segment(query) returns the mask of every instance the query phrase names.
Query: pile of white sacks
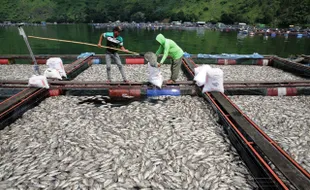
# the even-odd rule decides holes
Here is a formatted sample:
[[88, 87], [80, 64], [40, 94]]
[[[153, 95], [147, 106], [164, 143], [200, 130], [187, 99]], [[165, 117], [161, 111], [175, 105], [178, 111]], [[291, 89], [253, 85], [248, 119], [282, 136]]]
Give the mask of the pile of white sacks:
[[217, 68], [212, 68], [208, 65], [203, 65], [198, 67], [197, 66], [194, 70], [195, 74], [194, 80], [198, 86], [203, 86], [203, 88], [202, 92], [209, 92], [216, 91], [224, 93], [224, 89], [223, 80], [224, 82], [223, 76], [223, 72], [221, 69]]
[[[198, 86], [203, 86], [203, 92], [207, 92], [216, 91], [224, 93], [223, 76], [223, 71], [218, 68], [212, 68], [208, 65], [201, 65], [203, 66], [196, 67], [194, 71], [195, 71], [195, 75], [194, 80]], [[46, 63], [49, 68], [45, 70], [44, 75], [34, 75], [29, 79], [28, 86], [31, 87], [44, 88], [49, 89], [49, 85], [47, 79], [57, 79], [62, 80], [62, 77], [68, 78], [67, 77], [61, 58], [56, 57], [52, 58], [49, 58]], [[161, 88], [163, 83], [163, 77], [161, 73], [160, 68], [152, 66], [149, 61], [148, 65], [149, 75], [149, 82], [158, 87]]]
[[48, 66], [49, 67], [45, 70], [44, 75], [34, 75], [29, 79], [28, 86], [31, 87], [44, 88], [49, 89], [49, 85], [47, 79], [57, 79], [62, 80], [62, 77], [68, 78], [67, 77], [61, 58], [55, 57], [53, 58], [49, 58], [46, 63]]
[[[223, 76], [223, 72], [221, 69], [217, 68], [212, 68], [208, 65], [201, 65], [203, 66], [196, 67], [194, 71], [195, 71], [195, 75], [194, 80], [198, 86], [203, 86], [203, 93], [205, 92], [209, 92], [216, 91], [224, 93], [224, 87], [223, 83], [224, 79]], [[161, 74], [160, 68], [152, 66], [149, 61], [148, 65], [149, 75], [149, 82], [158, 87], [161, 88], [161, 87], [163, 83], [163, 78]]]

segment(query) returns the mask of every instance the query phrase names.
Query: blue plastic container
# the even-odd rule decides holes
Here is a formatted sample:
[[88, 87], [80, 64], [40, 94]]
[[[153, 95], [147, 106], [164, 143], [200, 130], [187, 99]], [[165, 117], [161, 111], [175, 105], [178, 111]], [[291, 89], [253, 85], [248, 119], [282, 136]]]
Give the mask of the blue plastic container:
[[92, 52], [84, 52], [86, 53], [81, 53], [77, 58], [77, 59], [84, 58], [89, 56], [93, 56], [96, 54]]
[[92, 59], [91, 63], [94, 64], [100, 64], [101, 63], [101, 59]]
[[297, 34], [297, 38], [302, 38], [303, 34]]
[[147, 92], [147, 97], [160, 96], [180, 96], [181, 94], [180, 90], [178, 89], [148, 89]]
[[190, 58], [191, 56], [189, 53], [185, 52], [184, 52], [183, 56], [186, 58]]

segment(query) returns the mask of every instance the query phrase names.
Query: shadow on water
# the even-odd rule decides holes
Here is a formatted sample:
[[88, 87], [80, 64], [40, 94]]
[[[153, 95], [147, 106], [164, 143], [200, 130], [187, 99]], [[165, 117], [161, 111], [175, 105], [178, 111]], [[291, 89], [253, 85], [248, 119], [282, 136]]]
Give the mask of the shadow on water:
[[106, 105], [109, 107], [119, 107], [128, 105], [134, 102], [142, 102], [140, 103], [146, 102], [155, 104], [159, 103], [163, 103], [167, 101], [168, 99], [169, 98], [164, 98], [164, 99], [156, 97], [146, 98], [117, 98], [111, 99], [111, 98], [107, 96], [104, 96], [100, 97], [90, 97], [84, 98], [77, 103], [80, 104], [92, 104], [96, 107], [100, 107]]

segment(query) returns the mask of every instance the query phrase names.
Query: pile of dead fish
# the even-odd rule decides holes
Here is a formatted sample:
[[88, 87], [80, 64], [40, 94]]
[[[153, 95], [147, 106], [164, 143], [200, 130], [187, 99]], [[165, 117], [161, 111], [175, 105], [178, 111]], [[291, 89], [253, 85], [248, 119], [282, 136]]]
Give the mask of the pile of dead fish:
[[[201, 98], [188, 96], [178, 97], [160, 97], [146, 101], [136, 102], [117, 107], [107, 104], [107, 97], [96, 96], [90, 97], [81, 97], [59, 96], [46, 99], [36, 107], [28, 111], [20, 118], [0, 132], [0, 189], [103, 189], [243, 189], [251, 189], [255, 188], [254, 180], [223, 132], [222, 128], [216, 121], [214, 113], [209, 105]], [[95, 105], [92, 101], [101, 101], [103, 105]]]
[[[76, 77], [74, 80], [83, 81], [103, 81], [107, 80], [106, 65], [92, 65], [92, 66]], [[124, 68], [125, 74], [128, 80], [137, 82], [148, 81], [149, 74], [147, 65], [125, 65]], [[110, 76], [112, 77], [112, 81], [122, 81], [122, 78], [118, 68], [116, 65], [112, 65], [111, 68], [111, 73], [114, 73]], [[161, 68], [161, 72], [164, 79], [165, 80], [169, 80], [170, 78], [171, 71], [170, 70], [170, 65], [162, 65]], [[178, 80], [181, 81], [185, 81], [187, 80], [185, 76], [181, 70], [179, 76]]]
[[276, 68], [274, 68], [270, 66], [262, 66], [242, 65], [209, 65], [212, 67], [219, 68], [223, 70], [224, 74], [224, 81], [275, 81], [279, 81], [298, 80], [304, 80], [306, 79], [300, 77]]
[[309, 106], [310, 96], [296, 96], [288, 97], [290, 96], [278, 97], [254, 96], [231, 96], [230, 98], [240, 107], [243, 112], [247, 115], [274, 140], [304, 168], [310, 173], [310, 127], [310, 104]]
[[[222, 69], [224, 73], [224, 81], [228, 82], [229, 81], [278, 81], [299, 80], [303, 80], [303, 79], [290, 73], [274, 68], [267, 66], [236, 65], [212, 65], [210, 66]], [[15, 65], [1, 65], [1, 71], [0, 76], [0, 80], [27, 80], [34, 74], [32, 65], [13, 64]], [[74, 80], [83, 81], [103, 81], [107, 80], [106, 65], [97, 65], [95, 64], [90, 67], [77, 76]], [[148, 69], [146, 65], [125, 65], [124, 68], [127, 79], [130, 81], [140, 82], [148, 80]], [[122, 78], [117, 66], [112, 64], [111, 72], [112, 74], [112, 81], [122, 81]], [[168, 80], [171, 73], [170, 69], [170, 65], [165, 64], [161, 66], [161, 70], [164, 80]], [[187, 79], [181, 70], [178, 80], [180, 81], [184, 81]], [[42, 74], [47, 69], [47, 65], [40, 65], [40, 70]]]

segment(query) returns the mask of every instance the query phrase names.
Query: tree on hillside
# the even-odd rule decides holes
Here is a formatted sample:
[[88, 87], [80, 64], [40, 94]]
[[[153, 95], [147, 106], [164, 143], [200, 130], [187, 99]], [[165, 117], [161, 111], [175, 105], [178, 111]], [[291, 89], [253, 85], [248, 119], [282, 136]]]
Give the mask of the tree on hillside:
[[309, 14], [310, 6], [310, 0], [283, 0], [280, 6], [281, 6], [281, 14], [279, 14], [280, 24], [284, 26], [287, 26], [291, 24], [306, 24], [309, 22], [310, 12]]
[[19, 20], [25, 17], [19, 12], [21, 12], [18, 6], [17, 5], [19, 4], [19, 0], [3, 0], [1, 1], [0, 12], [0, 20], [1, 22], [6, 21], [21, 21]]
[[131, 15], [130, 19], [131, 21], [140, 22], [144, 22], [145, 20], [145, 14], [141, 12], [136, 12], [135, 14]]
[[137, 20], [142, 21], [156, 21], [171, 20], [194, 21], [201, 20], [217, 22], [220, 21], [229, 24], [236, 22], [244, 22], [253, 24], [258, 22], [261, 23], [270, 24], [275, 26], [279, 24], [285, 26], [289, 24], [306, 24], [310, 22], [310, 16], [309, 12], [310, 6], [310, 0], [237, 0], [233, 1], [221, 0], [222, 1], [212, 0], [203, 1], [201, 0], [121, 0], [117, 1], [105, 0], [16, 0], [2, 0], [0, 8], [0, 23], [7, 20], [15, 22], [23, 21], [34, 22], [45, 21], [70, 22], [104, 22], [120, 20], [125, 21]]
[[56, 6], [52, 1], [48, 0], [43, 0], [45, 1], [40, 0], [36, 0], [30, 1], [31, 0], [27, 1], [22, 1], [21, 5], [20, 3], [20, 9], [24, 11], [22, 11], [26, 21], [33, 22], [38, 22], [45, 21], [53, 15]]

